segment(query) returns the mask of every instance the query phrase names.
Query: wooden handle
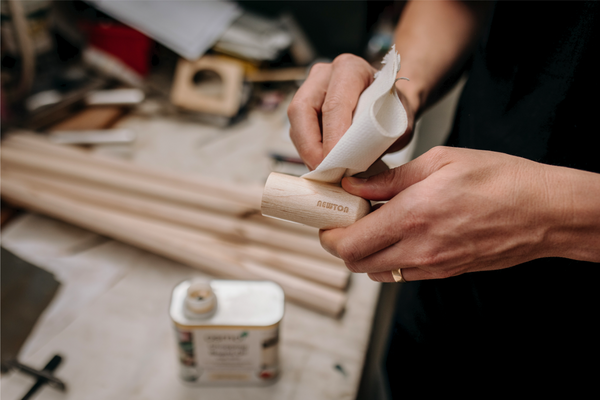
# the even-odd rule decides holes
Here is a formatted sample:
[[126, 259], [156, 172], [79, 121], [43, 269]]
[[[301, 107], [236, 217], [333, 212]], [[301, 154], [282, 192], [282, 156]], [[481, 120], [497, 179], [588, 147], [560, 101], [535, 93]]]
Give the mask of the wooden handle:
[[266, 181], [261, 204], [261, 211], [264, 216], [272, 217], [296, 222], [322, 229], [329, 229], [349, 226], [369, 213], [371, 209], [370, 202], [366, 200], [348, 193], [337, 185], [313, 181], [306, 179], [278, 173], [271, 173]]

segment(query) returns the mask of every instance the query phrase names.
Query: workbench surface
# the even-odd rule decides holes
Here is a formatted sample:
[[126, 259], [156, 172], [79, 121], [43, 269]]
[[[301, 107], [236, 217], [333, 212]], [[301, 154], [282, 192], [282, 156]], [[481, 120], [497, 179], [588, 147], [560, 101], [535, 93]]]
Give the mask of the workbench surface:
[[[178, 379], [176, 342], [168, 312], [171, 291], [177, 283], [194, 276], [203, 276], [200, 271], [61, 222], [35, 214], [27, 214], [11, 222], [2, 232], [2, 245], [17, 255], [53, 273], [61, 283], [59, 293], [39, 321], [20, 354], [19, 361], [39, 369], [56, 353], [65, 358], [55, 374], [69, 386], [66, 394], [44, 386], [35, 399], [198, 399], [352, 399], [356, 396], [367, 349], [380, 286], [363, 275], [352, 275], [346, 311], [340, 319], [333, 319], [287, 302], [281, 328], [280, 357], [282, 372], [277, 382], [267, 387], [188, 387]], [[222, 129], [142, 111], [125, 118], [118, 126], [133, 129], [137, 135], [135, 144], [99, 147], [96, 151], [130, 159], [134, 162], [188, 174], [201, 174], [237, 183], [263, 184], [272, 168], [269, 152], [293, 152], [293, 147], [287, 138], [285, 112], [251, 112], [246, 119], [231, 127]], [[19, 399], [33, 383], [33, 379], [20, 373], [12, 372], [2, 376], [2, 399]]]

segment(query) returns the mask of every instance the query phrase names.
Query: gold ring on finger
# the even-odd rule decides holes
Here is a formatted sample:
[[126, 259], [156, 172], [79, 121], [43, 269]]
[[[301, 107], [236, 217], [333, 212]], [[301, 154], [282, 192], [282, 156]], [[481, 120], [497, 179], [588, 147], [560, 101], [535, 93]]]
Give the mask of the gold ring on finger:
[[393, 270], [392, 273], [393, 277], [396, 283], [403, 283], [407, 282], [403, 277], [402, 273], [402, 269], [400, 268], [401, 269]]

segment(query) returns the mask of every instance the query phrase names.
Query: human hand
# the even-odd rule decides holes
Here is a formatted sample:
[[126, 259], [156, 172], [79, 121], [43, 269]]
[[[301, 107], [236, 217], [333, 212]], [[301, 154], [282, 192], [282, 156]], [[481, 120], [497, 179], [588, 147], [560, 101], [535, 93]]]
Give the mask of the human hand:
[[[363, 58], [348, 54], [339, 55], [331, 64], [322, 63], [316, 64], [312, 67], [307, 79], [295, 95], [288, 109], [288, 115], [290, 122], [290, 136], [300, 156], [310, 170], [315, 169], [322, 161], [348, 129], [352, 122], [353, 114], [361, 94], [372, 82], [375, 71]], [[406, 97], [398, 90], [399, 97], [406, 110], [408, 119], [408, 127], [405, 133], [392, 145], [388, 151], [398, 151], [408, 144], [411, 140], [414, 123], [414, 112]]]
[[341, 185], [348, 192], [370, 200], [391, 200], [370, 214], [348, 227], [319, 232], [323, 247], [331, 253], [343, 259], [350, 271], [366, 273], [375, 281], [394, 282], [391, 271], [401, 268], [405, 281], [445, 278], [469, 272], [507, 268], [533, 259], [561, 255], [561, 248], [557, 226], [563, 226], [565, 216], [569, 215], [568, 200], [561, 198], [559, 192], [551, 189], [558, 182], [549, 180], [554, 167], [499, 153], [485, 151], [438, 147], [409, 163], [365, 180], [345, 177]]

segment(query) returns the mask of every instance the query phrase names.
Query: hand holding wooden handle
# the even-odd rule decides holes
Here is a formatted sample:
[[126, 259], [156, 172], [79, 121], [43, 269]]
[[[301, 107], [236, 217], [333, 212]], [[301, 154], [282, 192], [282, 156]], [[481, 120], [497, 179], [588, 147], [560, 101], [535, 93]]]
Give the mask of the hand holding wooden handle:
[[315, 181], [278, 173], [270, 173], [264, 188], [261, 206], [262, 215], [266, 216], [288, 220], [323, 229], [329, 229], [349, 226], [369, 213], [371, 209], [370, 202], [362, 198], [350, 194], [337, 185]]

